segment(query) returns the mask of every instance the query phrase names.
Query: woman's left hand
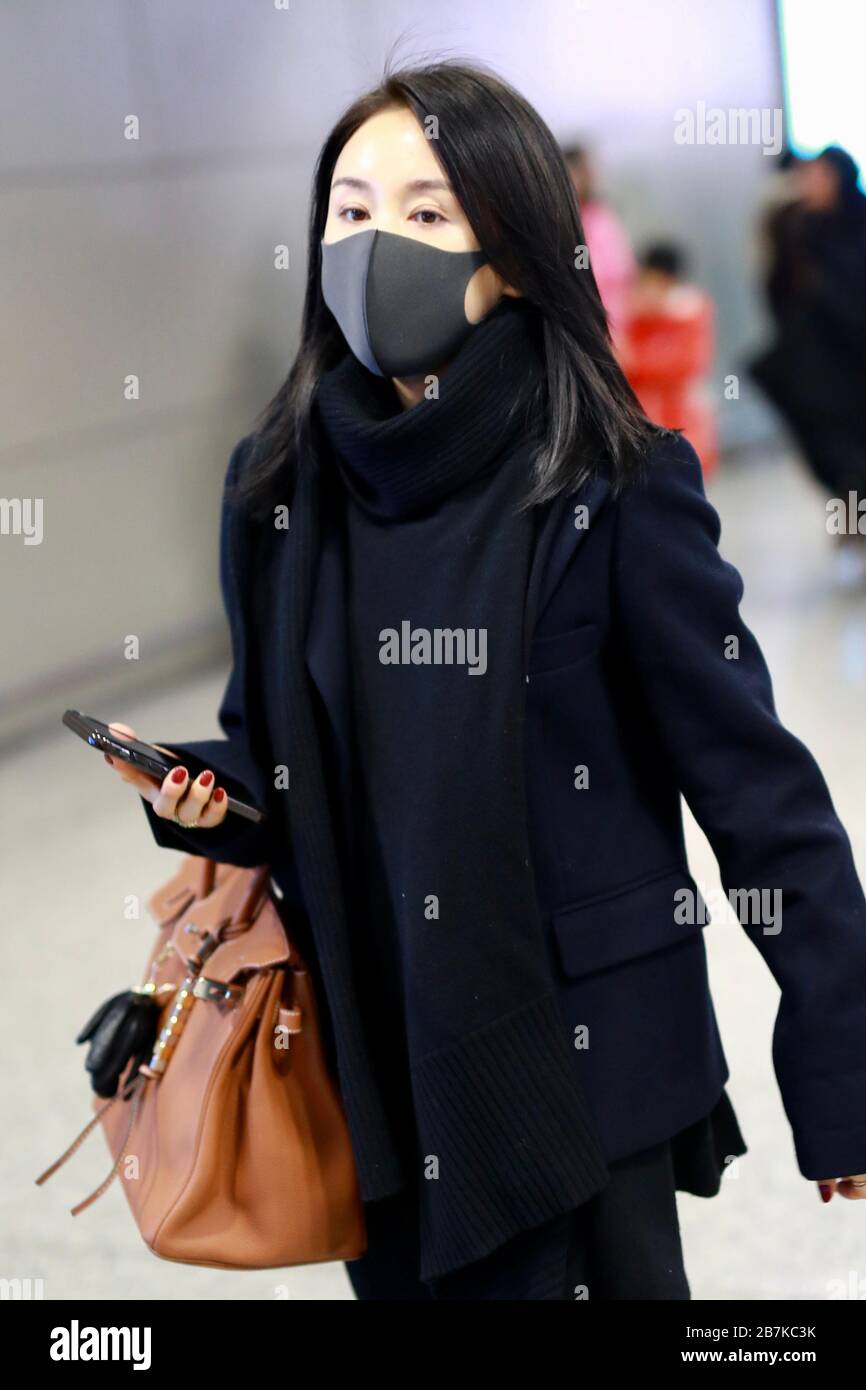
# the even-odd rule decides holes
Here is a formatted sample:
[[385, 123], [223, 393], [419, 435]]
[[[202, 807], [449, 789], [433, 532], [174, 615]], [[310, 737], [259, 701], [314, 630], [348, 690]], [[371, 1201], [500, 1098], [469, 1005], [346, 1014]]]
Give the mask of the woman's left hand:
[[830, 1202], [835, 1191], [847, 1199], [856, 1200], [866, 1198], [866, 1174], [861, 1173], [842, 1178], [821, 1180], [817, 1184], [824, 1202]]

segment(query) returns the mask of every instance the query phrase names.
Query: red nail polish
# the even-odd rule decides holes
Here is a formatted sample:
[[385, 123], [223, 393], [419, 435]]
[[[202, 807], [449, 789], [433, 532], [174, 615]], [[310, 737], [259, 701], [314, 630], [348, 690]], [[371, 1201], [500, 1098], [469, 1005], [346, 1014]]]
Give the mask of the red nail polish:
[[819, 1184], [819, 1188], [822, 1200], [825, 1203], [829, 1202], [832, 1198], [833, 1194], [832, 1189], [827, 1185]]
[[180, 784], [186, 779], [187, 771], [184, 767], [178, 767], [171, 773], [171, 780], [175, 783]]
[[225, 797], [225, 792], [223, 788], [217, 787], [213, 794], [212, 798], [214, 802], [222, 802]]
[[210, 785], [213, 780], [213, 773], [209, 770], [202, 773], [199, 780], [201, 786], [206, 787]]

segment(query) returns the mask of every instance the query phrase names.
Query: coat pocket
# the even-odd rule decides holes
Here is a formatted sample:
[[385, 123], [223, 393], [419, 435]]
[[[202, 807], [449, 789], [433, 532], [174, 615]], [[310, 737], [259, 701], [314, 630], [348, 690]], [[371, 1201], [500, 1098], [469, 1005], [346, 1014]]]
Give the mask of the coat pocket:
[[693, 879], [683, 867], [678, 866], [630, 883], [604, 894], [554, 910], [551, 921], [560, 963], [566, 977], [575, 978], [694, 939], [698, 936], [708, 919], [706, 907]]

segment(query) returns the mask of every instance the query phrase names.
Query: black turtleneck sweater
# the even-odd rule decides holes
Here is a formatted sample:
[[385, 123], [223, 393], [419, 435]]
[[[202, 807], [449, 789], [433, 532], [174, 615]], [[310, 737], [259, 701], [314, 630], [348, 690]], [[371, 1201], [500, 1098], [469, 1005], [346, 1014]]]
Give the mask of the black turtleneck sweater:
[[[377, 1074], [410, 1182], [422, 1166], [409, 1067], [410, 1043], [425, 1051], [436, 1035], [438, 999], [457, 990], [440, 963], [461, 970], [461, 937], [474, 904], [502, 916], [494, 948], [508, 953], [508, 920], [501, 903], [528, 891], [525, 858], [516, 863], [523, 791], [503, 763], [507, 738], [514, 754], [523, 739], [516, 693], [523, 693], [520, 644], [535, 517], [506, 521], [530, 484], [528, 426], [541, 362], [528, 318], [508, 303], [488, 320], [477, 340], [439, 380], [439, 396], [402, 411], [393, 387], [348, 361], [323, 387], [322, 407], [340, 479], [336, 497], [346, 562], [346, 612], [353, 713], [354, 790], [347, 837], [351, 850], [351, 889], [359, 969]], [[428, 948], [437, 933], [442, 950]]]
[[[523, 682], [520, 621], [535, 515], [527, 530], [504, 520], [529, 485], [529, 441], [539, 403], [532, 391], [541, 363], [527, 317], [511, 303], [492, 316], [440, 381], [441, 398], [401, 412], [394, 389], [347, 357], [320, 384], [318, 406], [331, 449], [326, 465], [345, 561], [346, 589], [328, 592], [328, 603], [345, 603], [352, 696], [352, 792], [341, 799], [347, 848], [346, 889], [359, 998], [376, 1074], [408, 1183], [420, 1182], [422, 1263], [429, 1274], [473, 1259], [562, 1204], [561, 1192], [571, 1189], [575, 1206], [604, 1184], [592, 1131], [568, 1093], [573, 1083], [549, 1067], [544, 1101], [538, 1097], [538, 1046], [556, 1051], [528, 926], [526, 862], [520, 862], [525, 801], [511, 766], [523, 762], [515, 684]], [[743, 1152], [734, 1114], [725, 1096], [713, 1116], [678, 1137], [673, 1154], [679, 1187], [709, 1194], [717, 1189], [722, 1155]], [[469, 663], [392, 665], [381, 661], [382, 633], [407, 621], [414, 632], [487, 630], [486, 672], [471, 676]], [[495, 990], [518, 1001], [525, 965], [529, 1011], [519, 1027], [497, 1036], [483, 1082], [473, 1063], [454, 1068], [443, 1020], [448, 1009], [482, 1040]], [[521, 1197], [507, 1178], [505, 1203], [496, 1194], [498, 1162], [521, 1165]], [[512, 1108], [518, 1149], [511, 1154], [493, 1117]], [[441, 1162], [441, 1178], [424, 1182], [426, 1159]], [[533, 1129], [520, 1131], [521, 1116], [534, 1109]], [[424, 1133], [435, 1115], [436, 1144]], [[497, 547], [482, 544], [495, 530]]]

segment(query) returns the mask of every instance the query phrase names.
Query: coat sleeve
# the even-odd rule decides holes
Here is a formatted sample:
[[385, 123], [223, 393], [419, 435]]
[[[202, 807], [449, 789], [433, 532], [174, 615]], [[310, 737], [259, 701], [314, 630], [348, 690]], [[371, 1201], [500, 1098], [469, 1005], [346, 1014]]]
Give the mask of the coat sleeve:
[[[773, 1034], [773, 1063], [803, 1176], [816, 1180], [866, 1171], [866, 905], [846, 833], [835, 812], [826, 783], [811, 753], [778, 719], [768, 670], [757, 641], [738, 614], [744, 586], [737, 570], [719, 555], [720, 520], [704, 493], [700, 463], [692, 446], [679, 437], [659, 447], [648, 465], [647, 478], [620, 499], [613, 575], [615, 600], [642, 694], [682, 793], [715, 850], [725, 893], [782, 991]], [[773, 926], [743, 907], [750, 900], [731, 893], [751, 889], [778, 890], [781, 916]]]
[[157, 816], [149, 802], [140, 798], [157, 844], [247, 868], [273, 860], [271, 837], [274, 817], [266, 777], [251, 748], [251, 722], [257, 715], [248, 707], [250, 683], [249, 627], [244, 602], [245, 581], [243, 527], [239, 524], [232, 498], [248, 440], [243, 438], [232, 452], [225, 479], [220, 527], [220, 579], [223, 602], [231, 631], [232, 666], [218, 712], [218, 720], [226, 738], [184, 742], [161, 737], [153, 740], [181, 756], [192, 777], [207, 768], [213, 769], [216, 780], [229, 794], [270, 811], [265, 821], [258, 825], [229, 812], [219, 827], [185, 830], [173, 822]]

